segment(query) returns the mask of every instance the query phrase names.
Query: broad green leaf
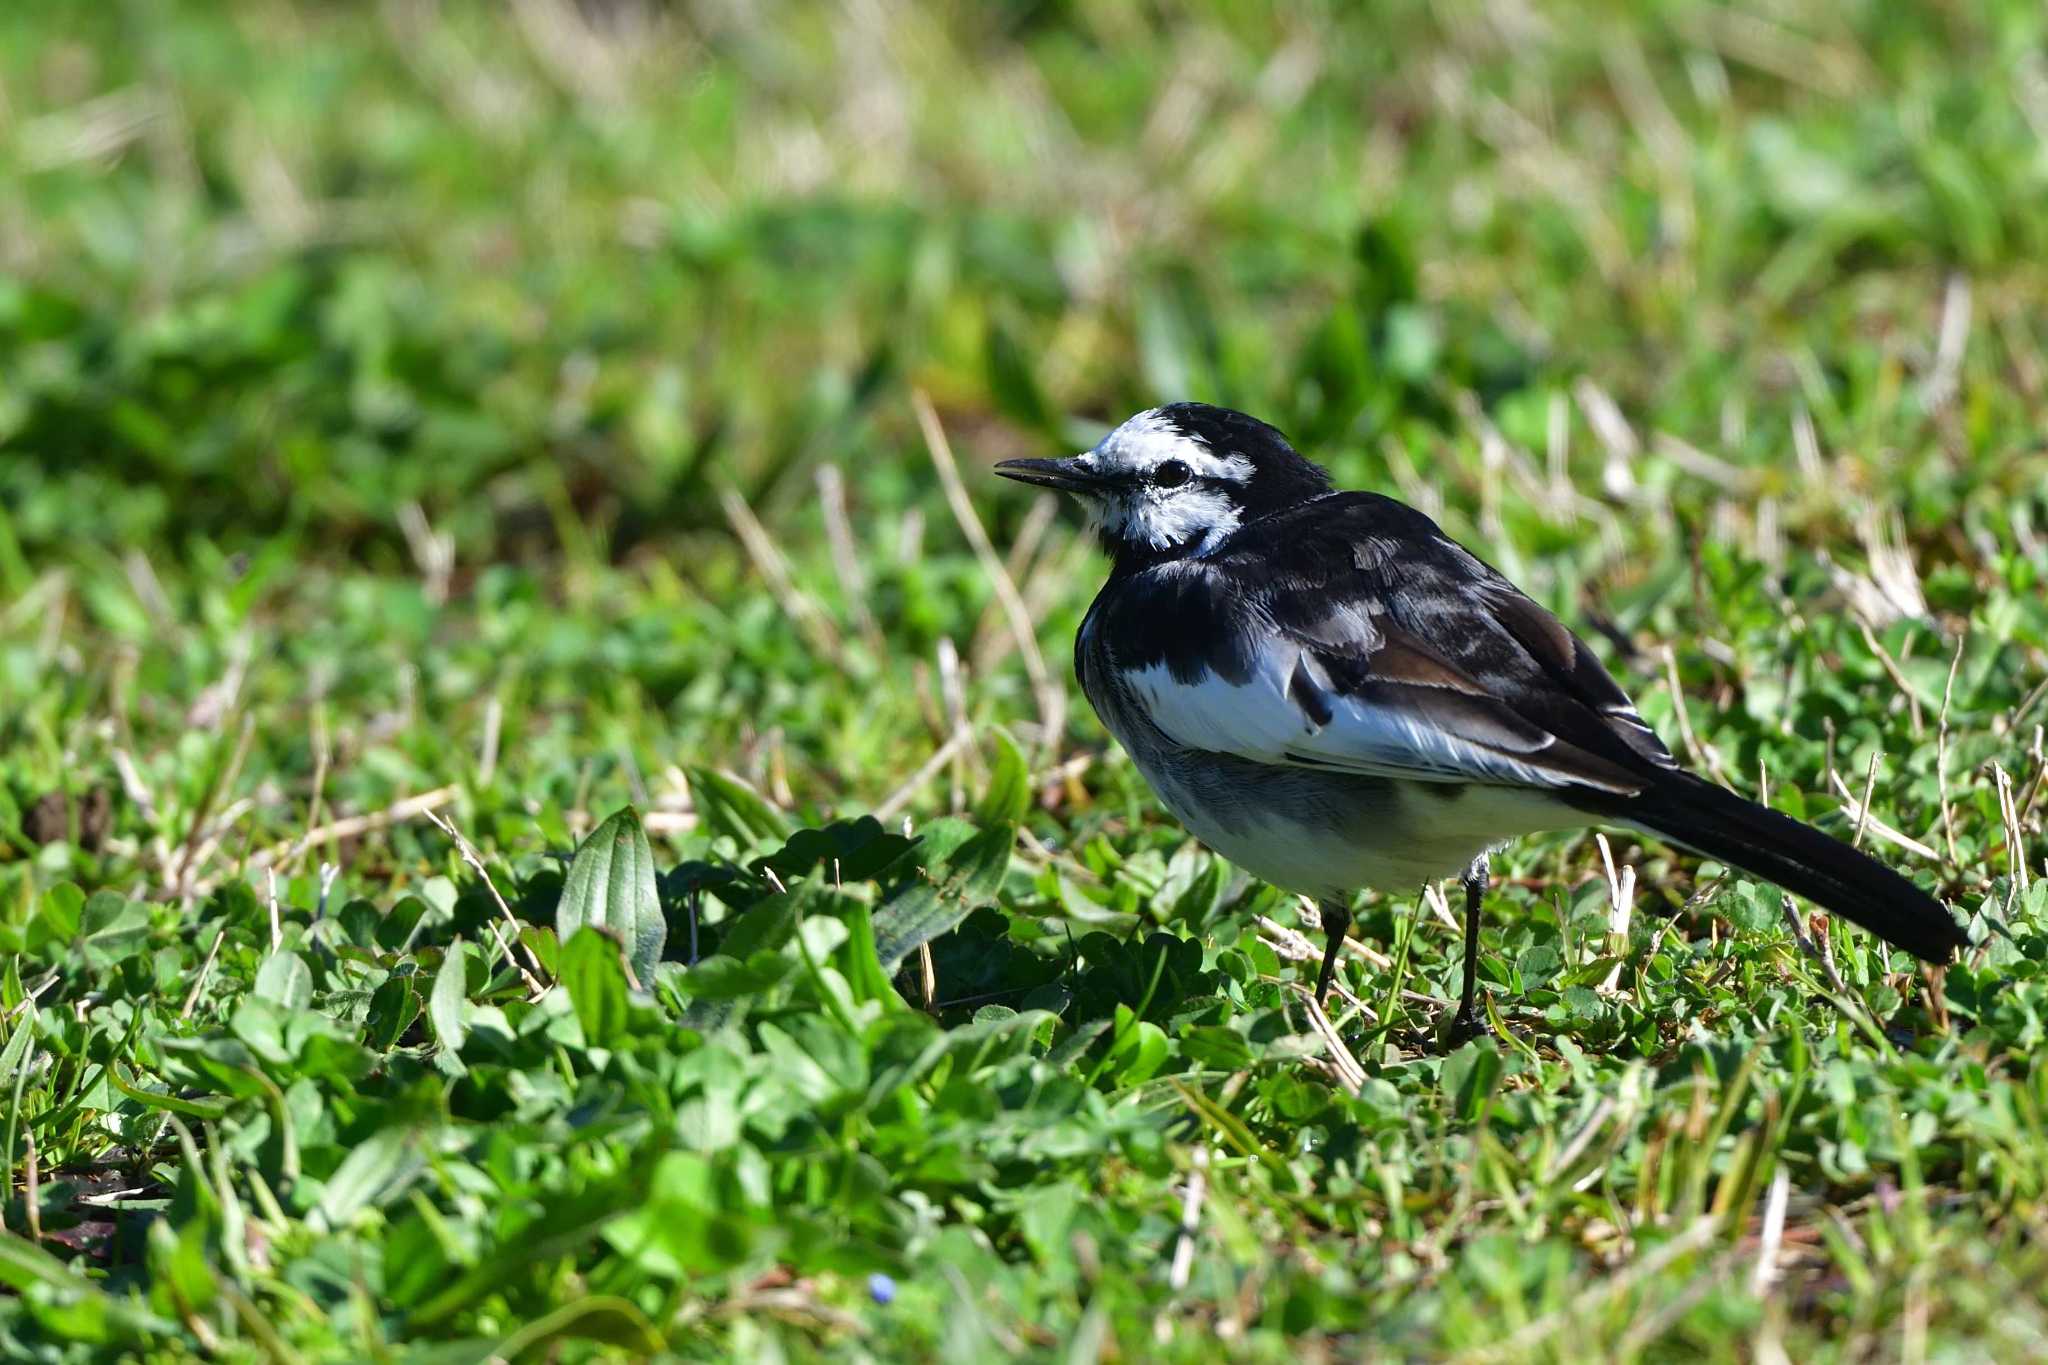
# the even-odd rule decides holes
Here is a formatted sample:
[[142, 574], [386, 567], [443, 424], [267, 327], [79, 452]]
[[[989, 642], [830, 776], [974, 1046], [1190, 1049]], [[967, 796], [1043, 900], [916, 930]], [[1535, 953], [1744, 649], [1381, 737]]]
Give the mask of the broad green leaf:
[[1182, 1032], [1178, 1039], [1181, 1053], [1190, 1061], [1206, 1068], [1231, 1072], [1255, 1065], [1256, 1058], [1251, 1046], [1243, 1036], [1226, 1027], [1210, 1025], [1193, 1027]]
[[714, 1158], [693, 1152], [672, 1151], [663, 1156], [650, 1181], [643, 1201], [603, 1229], [604, 1241], [639, 1269], [662, 1277], [678, 1279], [728, 1269], [752, 1256], [768, 1230], [725, 1197]]
[[493, 1360], [514, 1360], [546, 1343], [559, 1340], [595, 1341], [625, 1348], [633, 1358], [649, 1359], [663, 1351], [665, 1343], [642, 1311], [628, 1299], [600, 1295], [574, 1300], [532, 1321], [498, 1342], [486, 1355]]
[[465, 1007], [467, 1003], [467, 985], [466, 976], [469, 947], [458, 937], [447, 949], [430, 991], [429, 1016], [436, 1036], [444, 1050], [459, 1053], [466, 1039]]
[[879, 960], [870, 910], [866, 905], [856, 903], [847, 911], [846, 920], [849, 936], [842, 953], [843, 973], [856, 1000], [878, 1001], [889, 1007], [899, 1006], [901, 1002]]
[[1737, 929], [1750, 933], [1762, 933], [1784, 926], [1781, 893], [1772, 887], [1762, 886], [1746, 879], [1735, 882], [1734, 894], [1720, 896], [1715, 905]]
[[992, 734], [994, 753], [988, 786], [975, 810], [976, 821], [984, 827], [1020, 824], [1030, 811], [1032, 795], [1029, 765], [1021, 750], [1005, 730], [998, 728]]
[[630, 1209], [646, 1207], [644, 1171], [630, 1173], [614, 1184], [571, 1192], [549, 1208], [545, 1220], [532, 1228], [532, 1234], [501, 1243], [485, 1258], [440, 1288], [412, 1311], [408, 1322], [417, 1329], [439, 1322], [480, 1297], [497, 1292], [532, 1265], [576, 1251], [592, 1242], [606, 1223]]
[[585, 927], [570, 938], [563, 949], [561, 983], [566, 988], [587, 1042], [592, 1046], [609, 1048], [629, 1034], [628, 986], [618, 943], [597, 928]]
[[550, 977], [558, 976], [560, 959], [560, 941], [553, 929], [541, 925], [525, 924], [520, 928], [520, 943], [537, 958], [543, 971]]
[[287, 951], [278, 951], [269, 955], [258, 970], [255, 982], [255, 993], [286, 1008], [304, 1008], [312, 1004], [313, 983], [311, 971], [297, 954]]
[[210, 1231], [205, 1222], [194, 1221], [175, 1228], [168, 1219], [151, 1222], [146, 1237], [146, 1253], [154, 1291], [162, 1290], [159, 1306], [183, 1315], [209, 1308], [219, 1296], [220, 1279], [206, 1252]]
[[0, 1046], [0, 1095], [12, 1095], [15, 1073], [22, 1064], [32, 1040], [37, 1011], [31, 1004], [17, 1018], [4, 1046]]
[[372, 994], [366, 1024], [365, 1042], [376, 1051], [383, 1052], [394, 1048], [420, 1012], [420, 999], [412, 977], [394, 975], [388, 979]]
[[1504, 1067], [1500, 1054], [1490, 1039], [1481, 1038], [1467, 1043], [1443, 1062], [1440, 1074], [1440, 1088], [1454, 1115], [1463, 1123], [1476, 1120], [1493, 1093], [1503, 1073]]
[[1041, 1185], [1024, 1193], [1017, 1201], [1016, 1213], [1018, 1228], [1032, 1252], [1042, 1264], [1060, 1264], [1072, 1258], [1072, 1226], [1089, 1198], [1086, 1188], [1077, 1182]]
[[665, 943], [667, 930], [659, 902], [651, 849], [636, 810], [628, 805], [607, 819], [590, 835], [575, 854], [556, 912], [555, 935], [566, 944], [585, 926], [603, 929], [623, 943], [637, 979], [650, 984]]
[[730, 922], [719, 942], [719, 954], [738, 959], [746, 959], [760, 952], [778, 950], [790, 941], [804, 914], [800, 902], [815, 894], [807, 883], [793, 892], [763, 897]]
[[777, 952], [757, 952], [742, 960], [721, 953], [706, 958], [675, 979], [678, 991], [692, 1000], [727, 1000], [756, 995], [784, 980], [796, 971], [798, 964], [791, 956]]
[[98, 1287], [53, 1255], [25, 1239], [0, 1230], [0, 1283], [24, 1291], [39, 1284], [60, 1290], [84, 1293], [101, 1293]]
[[835, 821], [821, 828], [807, 828], [794, 831], [780, 849], [753, 864], [768, 867], [787, 883], [818, 872], [823, 880], [849, 883], [871, 879], [885, 870], [913, 846], [913, 841], [886, 829], [870, 814], [851, 820]]
[[399, 1195], [426, 1165], [416, 1136], [407, 1128], [392, 1126], [379, 1129], [366, 1140], [357, 1144], [324, 1184], [317, 1206], [330, 1231], [347, 1227], [362, 1209]]
[[1137, 1019], [1130, 1007], [1119, 1004], [1115, 1011], [1116, 1037], [1105, 1059], [1119, 1079], [1127, 1085], [1134, 1085], [1153, 1076], [1168, 1059], [1170, 1044], [1163, 1030], [1148, 1021]]
[[1197, 927], [1203, 925], [1221, 902], [1227, 884], [1228, 870], [1224, 861], [1191, 842], [1177, 851], [1169, 862], [1166, 879], [1161, 888], [1160, 900], [1171, 904], [1170, 918]]
[[[114, 1087], [123, 1094], [148, 1107], [210, 1121], [219, 1119], [229, 1111], [226, 1105], [185, 1099], [160, 1092], [145, 1090], [129, 1082], [122, 1074], [120, 1066], [117, 1062], [109, 1065], [107, 1074]], [[0, 1068], [0, 1074], [4, 1074], [4, 1068]]]
[[709, 768], [693, 767], [687, 771], [691, 795], [707, 831], [733, 838], [746, 851], [765, 843], [784, 840], [788, 834], [788, 823], [780, 812], [739, 778]]
[[877, 955], [884, 970], [892, 971], [918, 946], [952, 930], [974, 909], [991, 901], [1000, 885], [1016, 838], [1015, 827], [1006, 824], [978, 832], [964, 821], [940, 819], [926, 828], [922, 842], [903, 859], [911, 867], [895, 893], [873, 914]]
[[297, 1048], [285, 1037], [291, 1014], [262, 995], [250, 994], [236, 1002], [228, 1021], [231, 1033], [263, 1062], [278, 1068], [287, 1067], [296, 1058]]
[[104, 933], [119, 927], [131, 918], [131, 905], [143, 911], [143, 917], [146, 921], [146, 907], [130, 902], [119, 893], [103, 890], [92, 893], [80, 911], [78, 932], [85, 937]]
[[28, 941], [31, 950], [49, 941], [65, 945], [77, 937], [86, 897], [80, 888], [70, 882], [61, 882], [43, 894], [38, 915], [31, 923]]
[[[266, 1083], [260, 1078], [261, 1060], [247, 1045], [235, 1038], [172, 1038], [163, 1040], [159, 1045], [166, 1061], [190, 1069], [195, 1083], [204, 1082], [220, 1093], [241, 1098], [259, 1098], [267, 1096]], [[265, 1009], [271, 1009], [267, 1002], [255, 1002]]]
[[379, 923], [376, 933], [376, 943], [388, 949], [398, 949], [409, 944], [432, 910], [424, 899], [408, 894], [398, 899]]

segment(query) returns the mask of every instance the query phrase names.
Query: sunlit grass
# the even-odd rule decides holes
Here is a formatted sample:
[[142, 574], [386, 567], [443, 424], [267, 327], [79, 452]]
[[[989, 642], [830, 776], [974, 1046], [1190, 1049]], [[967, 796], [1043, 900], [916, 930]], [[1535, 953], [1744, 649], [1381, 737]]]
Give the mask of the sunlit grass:
[[[1100, 1357], [1845, 1358], [2021, 1356], [2042, 1333], [2044, 818], [2048, 65], [2036, 7], [1599, 8], [1195, 6], [1166, 20], [1124, 5], [757, 7], [529, 4], [14, 6], [0, 16], [0, 1158], [0, 1354], [396, 1358]], [[1284, 426], [1344, 481], [1410, 499], [1581, 629], [1689, 765], [1866, 846], [1968, 914], [1982, 944], [1938, 986], [1853, 929], [1796, 940], [1776, 894], [1627, 835], [1609, 836], [1637, 877], [1626, 938], [1609, 938], [1611, 882], [1590, 835], [1532, 839], [1498, 860], [1483, 971], [1496, 1037], [1441, 1057], [1459, 935], [1416, 897], [1366, 897], [1328, 1017], [1310, 1013], [1298, 908], [1186, 842], [1079, 701], [1065, 659], [1103, 566], [1068, 513], [985, 477], [995, 458], [1071, 450], [1135, 408], [1181, 396], [1241, 405]], [[567, 856], [628, 803], [647, 830], [665, 945], [653, 970], [561, 930]]]

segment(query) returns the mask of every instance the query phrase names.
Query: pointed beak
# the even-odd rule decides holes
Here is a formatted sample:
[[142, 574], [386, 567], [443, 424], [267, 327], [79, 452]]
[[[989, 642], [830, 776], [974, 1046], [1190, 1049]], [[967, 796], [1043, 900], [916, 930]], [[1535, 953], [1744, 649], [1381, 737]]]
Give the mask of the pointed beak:
[[1075, 493], [1091, 493], [1099, 491], [1104, 481], [1101, 476], [1083, 465], [1079, 457], [1062, 459], [1025, 458], [1005, 460], [994, 465], [994, 472], [1003, 477], [1027, 484]]

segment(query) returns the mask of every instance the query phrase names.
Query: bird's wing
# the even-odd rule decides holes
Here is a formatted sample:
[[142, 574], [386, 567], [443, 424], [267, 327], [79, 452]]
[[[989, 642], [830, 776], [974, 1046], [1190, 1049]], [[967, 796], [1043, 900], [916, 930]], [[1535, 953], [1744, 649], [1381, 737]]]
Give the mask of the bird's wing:
[[1118, 608], [1098, 625], [1122, 676], [1157, 727], [1179, 744], [1270, 762], [1394, 777], [1633, 794], [1674, 761], [1580, 639], [1410, 507], [1368, 494], [1337, 494], [1247, 526], [1206, 559], [1183, 560], [1147, 571], [1118, 596]]

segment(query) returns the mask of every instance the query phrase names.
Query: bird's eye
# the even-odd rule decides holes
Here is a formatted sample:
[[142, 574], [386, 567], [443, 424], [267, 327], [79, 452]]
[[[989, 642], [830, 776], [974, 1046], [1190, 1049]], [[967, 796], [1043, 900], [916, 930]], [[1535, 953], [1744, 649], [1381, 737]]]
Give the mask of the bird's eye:
[[1167, 460], [1156, 467], [1151, 476], [1151, 482], [1154, 486], [1164, 488], [1177, 487], [1187, 482], [1191, 475], [1191, 471], [1186, 464], [1177, 460]]

